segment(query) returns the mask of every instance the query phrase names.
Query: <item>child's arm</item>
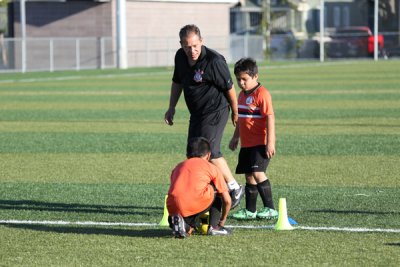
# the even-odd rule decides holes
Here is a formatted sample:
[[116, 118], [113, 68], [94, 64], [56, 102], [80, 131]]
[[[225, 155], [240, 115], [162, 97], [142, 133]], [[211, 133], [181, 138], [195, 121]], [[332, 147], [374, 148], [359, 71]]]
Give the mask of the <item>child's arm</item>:
[[239, 131], [239, 126], [240, 125], [236, 124], [235, 130], [233, 135], [231, 139], [229, 144], [229, 148], [233, 151], [237, 148], [239, 141], [239, 136], [240, 138]]
[[276, 140], [275, 131], [275, 117], [272, 113], [272, 115], [267, 115], [267, 139], [266, 154], [268, 158], [272, 158], [275, 154], [275, 144]]

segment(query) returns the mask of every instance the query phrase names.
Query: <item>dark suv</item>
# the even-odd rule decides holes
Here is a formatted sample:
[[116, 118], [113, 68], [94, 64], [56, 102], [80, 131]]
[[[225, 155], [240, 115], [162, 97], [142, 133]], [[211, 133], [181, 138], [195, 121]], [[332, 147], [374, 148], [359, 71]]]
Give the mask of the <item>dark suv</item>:
[[[339, 28], [330, 36], [331, 40], [327, 45], [327, 50], [326, 52], [328, 57], [364, 57], [373, 56], [374, 52], [374, 36], [369, 28], [361, 26], [359, 27], [349, 27]], [[384, 40], [383, 35], [379, 34], [378, 37], [378, 51], [380, 55], [384, 55]]]

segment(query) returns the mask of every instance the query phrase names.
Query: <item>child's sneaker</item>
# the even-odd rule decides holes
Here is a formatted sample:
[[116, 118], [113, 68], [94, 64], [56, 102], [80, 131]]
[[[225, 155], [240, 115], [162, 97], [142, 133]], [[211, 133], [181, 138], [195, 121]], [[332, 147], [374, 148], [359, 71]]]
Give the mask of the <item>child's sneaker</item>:
[[256, 219], [257, 213], [257, 211], [253, 213], [244, 208], [245, 209], [242, 209], [233, 214], [232, 216], [234, 219], [243, 220], [247, 220]]
[[227, 235], [231, 234], [231, 230], [228, 229], [222, 226], [216, 226], [214, 227], [210, 225], [207, 234], [210, 235], [214, 236], [219, 235]]
[[176, 239], [177, 238], [184, 238], [187, 236], [185, 227], [186, 228], [184, 220], [179, 214], [178, 214], [171, 217], [173, 226], [173, 233]]
[[257, 212], [257, 213], [256, 217], [260, 219], [277, 219], [278, 217], [278, 211], [277, 211], [273, 209], [267, 208], [269, 207], [265, 207], [261, 209]]

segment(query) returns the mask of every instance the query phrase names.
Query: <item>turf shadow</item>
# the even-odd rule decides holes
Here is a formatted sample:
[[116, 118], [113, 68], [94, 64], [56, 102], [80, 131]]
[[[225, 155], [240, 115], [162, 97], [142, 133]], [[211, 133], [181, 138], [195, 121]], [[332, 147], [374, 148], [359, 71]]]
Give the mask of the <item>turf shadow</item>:
[[103, 235], [136, 237], [151, 238], [168, 237], [172, 237], [171, 230], [168, 228], [151, 228], [129, 229], [122, 229], [112, 228], [80, 226], [54, 226], [42, 225], [20, 224], [5, 224], [7, 227], [45, 232], [51, 232], [63, 234], [72, 234], [95, 235]]
[[97, 205], [89, 204], [67, 203], [57, 203], [47, 202], [28, 200], [0, 200], [0, 209], [7, 210], [26, 210], [39, 211], [62, 212], [87, 213], [96, 213], [118, 215], [149, 215], [149, 212], [146, 212], [146, 210], [163, 210], [163, 207], [138, 206], [110, 205]]
[[385, 243], [385, 245], [390, 246], [396, 246], [400, 247], [400, 242], [396, 243]]

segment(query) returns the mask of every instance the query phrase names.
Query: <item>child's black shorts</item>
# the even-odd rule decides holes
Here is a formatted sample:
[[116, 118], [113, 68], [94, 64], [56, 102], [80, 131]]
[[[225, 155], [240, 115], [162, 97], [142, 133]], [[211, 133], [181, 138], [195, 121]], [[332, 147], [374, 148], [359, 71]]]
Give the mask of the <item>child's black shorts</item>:
[[259, 145], [261, 146], [249, 147], [241, 148], [239, 154], [239, 159], [238, 164], [236, 168], [236, 174], [241, 174], [257, 172], [265, 172], [269, 164], [269, 160], [266, 155], [266, 145]]

